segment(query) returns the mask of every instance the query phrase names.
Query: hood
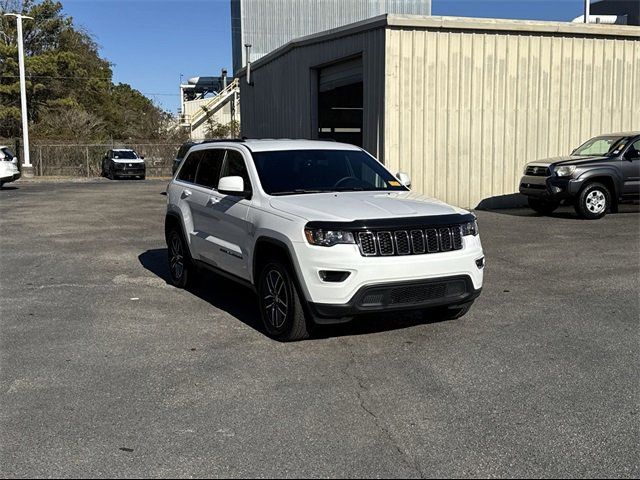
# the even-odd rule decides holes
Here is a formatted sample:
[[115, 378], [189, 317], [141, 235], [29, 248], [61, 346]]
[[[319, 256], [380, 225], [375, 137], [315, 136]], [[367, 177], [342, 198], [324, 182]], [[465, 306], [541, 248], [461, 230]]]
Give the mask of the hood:
[[596, 156], [592, 156], [588, 157], [582, 156], [559, 156], [528, 163], [530, 164], [527, 165], [547, 166], [547, 167], [552, 165], [556, 166], [565, 164], [576, 165], [606, 160], [610, 157]]
[[274, 209], [295, 215], [310, 221], [329, 221], [348, 222], [358, 220], [380, 219], [469, 213], [467, 211], [448, 205], [438, 200], [408, 191], [384, 192], [333, 192], [275, 197], [270, 200], [270, 204]]
[[117, 159], [113, 158], [112, 161], [115, 163], [144, 163], [144, 160], [142, 159]]

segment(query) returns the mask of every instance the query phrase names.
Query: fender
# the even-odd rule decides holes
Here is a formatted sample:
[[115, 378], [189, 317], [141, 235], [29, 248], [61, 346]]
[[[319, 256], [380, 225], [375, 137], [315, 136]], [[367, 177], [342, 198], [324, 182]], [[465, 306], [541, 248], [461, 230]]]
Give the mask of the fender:
[[575, 179], [570, 181], [570, 190], [572, 194], [577, 194], [585, 183], [590, 180], [597, 177], [607, 177], [612, 180], [614, 187], [614, 192], [612, 192], [613, 196], [617, 199], [623, 190], [623, 179], [621, 173], [616, 168], [603, 166], [594, 169], [590, 169], [581, 174]]
[[191, 244], [189, 236], [186, 231], [183, 219], [180, 213], [173, 208], [169, 207], [165, 216], [165, 239], [167, 242], [166, 236], [167, 232], [166, 227], [167, 223], [167, 219], [170, 217], [176, 219], [179, 223], [182, 234], [185, 241], [189, 250], [189, 255], [193, 260], [193, 256], [191, 250]]

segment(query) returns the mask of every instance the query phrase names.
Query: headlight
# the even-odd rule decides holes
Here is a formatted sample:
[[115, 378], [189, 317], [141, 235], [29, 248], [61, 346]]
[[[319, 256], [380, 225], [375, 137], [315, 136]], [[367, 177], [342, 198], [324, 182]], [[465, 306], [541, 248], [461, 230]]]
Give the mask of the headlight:
[[573, 175], [576, 169], [576, 166], [559, 166], [555, 171], [556, 175], [560, 177], [567, 177]]
[[475, 219], [474, 221], [468, 222], [462, 225], [462, 232], [463, 236], [473, 235], [474, 236], [478, 235], [478, 227], [477, 222]]
[[305, 235], [309, 243], [313, 245], [330, 247], [339, 244], [354, 244], [355, 242], [354, 236], [352, 232], [345, 231], [316, 229], [306, 228], [305, 231]]

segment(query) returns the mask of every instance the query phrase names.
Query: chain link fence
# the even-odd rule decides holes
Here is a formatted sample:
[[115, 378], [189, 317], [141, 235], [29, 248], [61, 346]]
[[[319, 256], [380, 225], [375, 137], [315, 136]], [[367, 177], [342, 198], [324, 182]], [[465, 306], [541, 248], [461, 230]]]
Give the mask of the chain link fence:
[[[30, 157], [35, 176], [96, 177], [102, 175], [102, 160], [107, 151], [114, 148], [131, 148], [145, 159], [147, 177], [162, 177], [171, 176], [173, 162], [180, 144], [141, 140], [137, 141], [119, 142], [115, 141], [101, 144], [79, 144], [37, 140], [30, 143]], [[22, 147], [14, 140], [0, 139], [0, 145], [8, 145], [12, 150], [19, 149], [16, 153], [22, 161], [23, 155]]]

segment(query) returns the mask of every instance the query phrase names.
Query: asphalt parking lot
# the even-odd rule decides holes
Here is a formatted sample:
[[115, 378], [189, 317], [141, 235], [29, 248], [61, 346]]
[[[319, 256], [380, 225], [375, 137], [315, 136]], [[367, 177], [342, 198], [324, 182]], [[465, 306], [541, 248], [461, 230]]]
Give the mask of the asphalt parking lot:
[[3, 477], [156, 477], [274, 477], [496, 477], [638, 477], [640, 473], [639, 359], [640, 207], [631, 204], [599, 221], [581, 221], [566, 207], [552, 217], [540, 217], [526, 210], [477, 211], [488, 263], [484, 291], [469, 314], [458, 321], [438, 322], [412, 315], [378, 318], [322, 330], [319, 338], [289, 345], [272, 341], [259, 331], [257, 307], [250, 291], [210, 274], [195, 292], [169, 287], [163, 231], [165, 181], [88, 183], [15, 183], [0, 190], [1, 472]]

